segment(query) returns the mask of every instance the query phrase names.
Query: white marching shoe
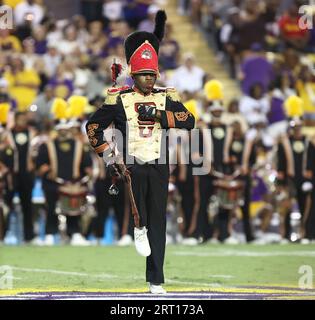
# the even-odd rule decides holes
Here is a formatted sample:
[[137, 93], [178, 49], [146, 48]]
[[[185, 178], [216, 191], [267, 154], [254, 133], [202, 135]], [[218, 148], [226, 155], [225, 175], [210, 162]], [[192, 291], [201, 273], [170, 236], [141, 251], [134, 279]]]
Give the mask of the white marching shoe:
[[77, 246], [89, 246], [90, 244], [90, 242], [83, 237], [80, 233], [74, 233], [71, 238], [70, 243], [70, 245]]
[[161, 285], [150, 283], [149, 286], [150, 293], [155, 294], [164, 294], [168, 293], [166, 291]]
[[141, 255], [145, 257], [150, 256], [151, 252], [151, 250], [148, 239], [147, 234], [148, 231], [146, 227], [138, 228], [135, 227], [134, 230], [134, 237], [135, 245], [137, 252]]
[[129, 246], [133, 243], [133, 239], [132, 238], [129, 234], [127, 234], [123, 235], [117, 242], [117, 245], [120, 246]]
[[45, 238], [43, 242], [43, 245], [48, 246], [53, 246], [55, 244], [54, 235], [52, 234], [47, 234], [46, 233]]

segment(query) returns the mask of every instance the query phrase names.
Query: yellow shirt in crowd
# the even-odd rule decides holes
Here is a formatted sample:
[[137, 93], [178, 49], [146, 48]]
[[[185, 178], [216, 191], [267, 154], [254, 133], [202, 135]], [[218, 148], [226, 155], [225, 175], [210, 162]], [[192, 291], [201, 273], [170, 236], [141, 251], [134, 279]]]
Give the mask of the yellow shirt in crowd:
[[13, 8], [17, 7], [15, 6], [22, 2], [24, 1], [22, 0], [4, 0], [3, 3], [5, 5], [7, 5]]
[[303, 106], [304, 112], [311, 113], [315, 113], [315, 83], [310, 82], [304, 83], [300, 80], [298, 80], [296, 86], [297, 91], [300, 97], [303, 101]]
[[2, 47], [2, 49], [10, 47], [12, 49], [16, 52], [21, 52], [22, 50], [21, 43], [19, 39], [16, 36], [10, 35], [2, 39], [0, 36], [0, 50]]
[[9, 94], [17, 101], [17, 105], [18, 111], [27, 111], [35, 99], [37, 95], [38, 87], [41, 81], [37, 73], [33, 70], [24, 70], [14, 74], [10, 71], [5, 72], [4, 75], [5, 79], [9, 82]]

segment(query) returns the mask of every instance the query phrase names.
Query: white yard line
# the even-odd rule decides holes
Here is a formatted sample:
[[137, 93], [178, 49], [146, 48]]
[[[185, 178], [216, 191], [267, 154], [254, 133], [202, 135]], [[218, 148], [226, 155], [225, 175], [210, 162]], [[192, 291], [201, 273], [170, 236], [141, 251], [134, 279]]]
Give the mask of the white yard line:
[[183, 251], [172, 252], [171, 254], [179, 256], [187, 256], [210, 257], [216, 257], [233, 256], [256, 257], [263, 257], [286, 256], [290, 256], [311, 257], [315, 257], [315, 251], [281, 251], [269, 252], [253, 251], [231, 250], [223, 250], [221, 251], [205, 252]]
[[[78, 272], [66, 271], [51, 269], [28, 268], [21, 267], [9, 266], [14, 270], [25, 272], [49, 273], [53, 274], [62, 275], [73, 276], [93, 278], [103, 279], [107, 279], [118, 278], [126, 280], [142, 281], [145, 282], [145, 277], [133, 276], [134, 277], [128, 276], [119, 276], [111, 274], [91, 274]], [[194, 286], [211, 287], [215, 288], [223, 286], [216, 283], [207, 283], [201, 282], [185, 281], [169, 279], [165, 279], [167, 284], [181, 284]], [[228, 278], [233, 276], [225, 275], [213, 275], [209, 277], [223, 277]], [[14, 278], [17, 279], [22, 279], [20, 278]]]
[[26, 272], [30, 272], [47, 273], [58, 274], [63, 275], [74, 276], [83, 277], [100, 278], [109, 279], [114, 278], [118, 278], [118, 276], [111, 274], [106, 274], [104, 273], [96, 275], [86, 273], [76, 272], [66, 271], [51, 269], [28, 268], [17, 267], [12, 266], [10, 267], [14, 270]]

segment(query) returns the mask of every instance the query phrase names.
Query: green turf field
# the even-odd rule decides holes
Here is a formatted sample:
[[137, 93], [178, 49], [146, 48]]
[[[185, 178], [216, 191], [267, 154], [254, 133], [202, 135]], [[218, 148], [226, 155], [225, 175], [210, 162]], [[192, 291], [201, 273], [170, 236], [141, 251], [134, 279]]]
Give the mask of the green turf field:
[[[198, 291], [225, 290], [225, 288], [233, 288], [237, 290], [248, 288], [277, 291], [277, 288], [285, 287], [289, 290], [299, 287], [299, 268], [303, 265], [309, 265], [315, 272], [315, 245], [291, 245], [239, 245], [235, 246], [211, 245], [202, 245], [194, 247], [182, 246], [167, 246], [165, 265], [166, 289], [178, 291]], [[1, 246], [0, 251], [0, 265], [8, 265], [13, 267], [13, 290], [0, 290], [0, 294], [12, 294], [26, 291], [30, 292], [45, 291], [95, 291], [118, 292], [143, 292], [147, 290], [144, 274], [145, 266], [145, 258], [137, 255], [133, 247], [73, 247], [69, 246], [41, 247], [27, 246], [13, 247]]]

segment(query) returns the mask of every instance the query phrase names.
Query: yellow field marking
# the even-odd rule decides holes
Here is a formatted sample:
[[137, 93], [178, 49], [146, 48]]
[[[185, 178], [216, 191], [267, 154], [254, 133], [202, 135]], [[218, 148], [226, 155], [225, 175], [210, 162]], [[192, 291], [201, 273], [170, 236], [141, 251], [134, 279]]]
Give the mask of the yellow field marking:
[[[211, 288], [207, 289], [204, 287], [192, 287], [180, 288], [172, 286], [166, 286], [167, 290], [173, 292], [198, 292], [221, 293], [242, 293], [249, 294], [262, 293], [269, 294], [296, 294], [298, 295], [305, 292], [297, 290], [298, 288], [288, 289], [282, 285], [271, 285], [278, 288], [270, 288], [269, 286], [265, 286], [261, 288], [250, 288], [252, 287], [245, 288], [229, 287]], [[105, 292], [114, 293], [148, 293], [148, 288], [145, 287], [141, 288], [103, 288], [105, 289], [97, 288], [79, 288], [75, 287], [63, 288], [58, 287], [52, 288], [50, 287], [49, 289], [39, 288], [24, 288], [10, 289], [0, 290], [0, 295], [12, 296], [24, 293], [44, 293], [56, 292], [60, 293], [65, 292], [84, 292], [101, 293]], [[304, 291], [306, 292], [312, 293], [312, 291]], [[312, 295], [307, 297], [313, 297]]]

